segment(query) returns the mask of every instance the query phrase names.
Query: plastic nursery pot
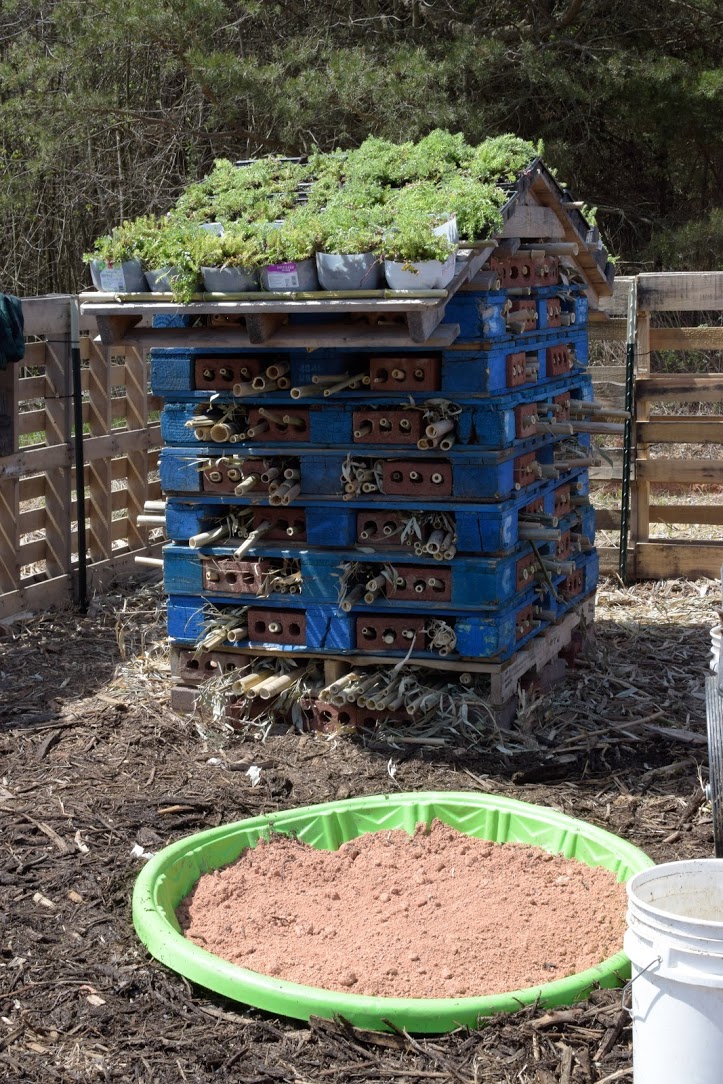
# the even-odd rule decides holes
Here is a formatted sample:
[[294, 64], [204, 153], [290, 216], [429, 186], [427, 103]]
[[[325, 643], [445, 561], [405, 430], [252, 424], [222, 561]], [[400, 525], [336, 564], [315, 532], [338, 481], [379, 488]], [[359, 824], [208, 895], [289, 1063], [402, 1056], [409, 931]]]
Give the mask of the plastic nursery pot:
[[[455, 271], [455, 255], [451, 254], [444, 262], [435, 260], [405, 263], [388, 260], [384, 260], [384, 271], [387, 283], [391, 289], [401, 290], [442, 289], [446, 287], [454, 277]], [[409, 266], [413, 267], [415, 271], [404, 269]]]
[[159, 270], [151, 271], [146, 271], [146, 279], [151, 292], [169, 293], [173, 291], [172, 279], [181, 273], [180, 269], [176, 267], [167, 267]]
[[451, 244], [456, 246], [459, 242], [459, 236], [457, 224], [457, 218], [456, 214], [450, 214], [445, 222], [432, 230], [433, 234], [437, 236], [445, 236]]
[[261, 281], [263, 289], [267, 291], [315, 291], [319, 289], [319, 283], [317, 275], [315, 259], [311, 258], [295, 262], [291, 261], [264, 267], [261, 272]]
[[525, 843], [613, 871], [621, 882], [654, 864], [642, 851], [608, 832], [549, 809], [479, 792], [422, 792], [369, 796], [274, 813], [215, 828], [183, 839], [162, 850], [146, 865], [137, 879], [133, 900], [133, 915], [136, 931], [153, 956], [191, 980], [232, 999], [271, 1012], [306, 1020], [313, 1014], [330, 1019], [339, 1013], [359, 1027], [388, 1030], [385, 1019], [416, 1033], [441, 1033], [462, 1025], [475, 1026], [479, 1018], [503, 1011], [514, 1011], [538, 1000], [546, 1006], [570, 1004], [587, 996], [595, 985], [610, 987], [622, 984], [630, 975], [629, 959], [621, 952], [583, 972], [541, 986], [487, 996], [456, 998], [391, 998], [343, 993], [297, 984], [246, 969], [215, 956], [183, 937], [175, 915], [176, 908], [203, 874], [234, 862], [244, 850], [274, 832], [293, 833], [312, 847], [332, 850], [364, 833], [400, 828], [412, 834], [417, 824], [439, 820], [468, 835], [495, 841]]
[[361, 290], [378, 289], [382, 283], [383, 272], [380, 260], [372, 253], [350, 254], [332, 254], [317, 252], [316, 260], [319, 282], [324, 290]]
[[239, 267], [215, 268], [202, 267], [203, 286], [207, 292], [230, 293], [239, 293], [259, 290], [259, 271], [248, 271]]
[[145, 293], [148, 288], [142, 266], [139, 260], [124, 261], [119, 264], [112, 264], [106, 261], [98, 260], [91, 260], [90, 268], [93, 285], [100, 292]]

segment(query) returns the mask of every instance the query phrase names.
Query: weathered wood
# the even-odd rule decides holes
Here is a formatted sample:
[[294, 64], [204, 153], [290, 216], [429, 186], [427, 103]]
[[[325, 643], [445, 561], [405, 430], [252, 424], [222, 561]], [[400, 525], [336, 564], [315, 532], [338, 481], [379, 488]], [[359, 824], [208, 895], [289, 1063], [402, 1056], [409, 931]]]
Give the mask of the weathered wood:
[[[88, 511], [88, 551], [93, 562], [110, 558], [112, 551], [112, 476], [110, 459], [95, 458], [88, 464], [86, 477], [89, 497], [86, 507]], [[88, 423], [92, 436], [103, 436], [111, 431], [113, 419], [113, 404], [111, 398], [111, 376], [108, 349], [88, 339], [89, 388]]]
[[22, 299], [24, 323], [24, 334], [28, 337], [36, 336], [51, 339], [62, 338], [69, 334], [69, 305], [70, 295], [52, 295], [37, 297], [27, 297]]
[[[127, 477], [129, 532], [128, 536], [132, 548], [148, 547], [148, 528], [138, 525], [137, 518], [143, 512], [145, 501], [148, 496], [148, 477], [149, 471], [148, 446], [129, 450], [127, 454]], [[148, 371], [145, 354], [137, 350], [129, 350], [126, 360], [126, 397], [128, 409], [127, 416], [128, 432], [144, 434], [148, 432]]]
[[499, 234], [500, 238], [535, 238], [557, 240], [563, 241], [566, 237], [565, 228], [553, 210], [543, 206], [516, 204], [512, 214]]
[[638, 302], [641, 309], [656, 311], [702, 311], [723, 309], [723, 272], [693, 272], [661, 273], [643, 273], [638, 276]]
[[669, 443], [703, 443], [710, 442], [723, 444], [723, 416], [685, 417], [672, 417], [652, 417], [649, 421], [636, 423], [636, 439], [638, 444]]
[[595, 385], [612, 383], [624, 387], [625, 383], [625, 367], [622, 363], [618, 365], [590, 365], [587, 371]]
[[[60, 446], [71, 455], [72, 415], [73, 411], [70, 337], [64, 336], [46, 344], [46, 375], [48, 391], [45, 403], [46, 413], [45, 438], [47, 446]], [[71, 477], [64, 465], [46, 471], [45, 503], [47, 519], [45, 532], [46, 550], [46, 570], [50, 579], [71, 572], [72, 558], [70, 527], [72, 511]]]
[[121, 315], [109, 315], [97, 314], [96, 319], [98, 332], [103, 345], [110, 346], [123, 343], [131, 329], [137, 326], [141, 321], [142, 314], [136, 315], [128, 312]]
[[[693, 460], [677, 459], [669, 457], [661, 457], [653, 459], [638, 459], [636, 463], [636, 476], [639, 482], [675, 485], [723, 485], [723, 460], [709, 460], [701, 459]], [[640, 454], [643, 449], [638, 449]]]
[[635, 548], [634, 567], [636, 577], [640, 579], [693, 578], [706, 576], [718, 580], [723, 559], [723, 544], [716, 542], [699, 542], [670, 540], [665, 542], [649, 541], [638, 543]]
[[[363, 350], [377, 348], [407, 349], [417, 346], [404, 325], [371, 328], [367, 325], [357, 324], [330, 323], [319, 325], [312, 329], [307, 326], [284, 327], [276, 332], [272, 340], [259, 346], [260, 350], [336, 348], [351, 348]], [[150, 329], [126, 334], [123, 344], [145, 350], [153, 348], [220, 348], [243, 349], [253, 346], [245, 329], [228, 327], [228, 329], [201, 328], [195, 329]], [[423, 344], [431, 349], [449, 346], [459, 334], [459, 324], [441, 324]]]
[[650, 504], [650, 522], [683, 525], [687, 524], [702, 525], [723, 525], [723, 502], [716, 504], [705, 505], [701, 504]]
[[588, 326], [588, 337], [590, 341], [603, 341], [626, 342], [627, 338], [627, 321], [623, 319], [609, 319], [602, 321], [591, 321]]
[[704, 350], [723, 350], [723, 327], [698, 326], [698, 327], [664, 328], [652, 328], [650, 332], [650, 345], [652, 351], [676, 350], [681, 351]]
[[[718, 402], [723, 401], [723, 374], [704, 374], [700, 375], [682, 374], [655, 374], [657, 375], [639, 377], [636, 382], [636, 400], [640, 402], [645, 400], [656, 401], [675, 401]], [[649, 420], [646, 418], [641, 418], [638, 410], [638, 420]]]
[[279, 313], [257, 314], [247, 313], [245, 317], [246, 328], [250, 343], [254, 345], [261, 345], [272, 339], [277, 330], [284, 324], [284, 315]]

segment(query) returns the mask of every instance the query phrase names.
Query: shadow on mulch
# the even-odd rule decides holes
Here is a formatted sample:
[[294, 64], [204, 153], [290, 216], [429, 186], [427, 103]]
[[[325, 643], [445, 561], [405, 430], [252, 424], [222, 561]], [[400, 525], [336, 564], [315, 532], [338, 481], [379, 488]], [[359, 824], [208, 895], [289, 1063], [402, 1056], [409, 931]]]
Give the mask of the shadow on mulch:
[[[630, 1029], [619, 991], [599, 991], [579, 1006], [548, 1012], [534, 1008], [490, 1021], [483, 1029], [421, 1040], [359, 1032], [339, 1023], [280, 1020], [206, 993], [150, 959], [131, 929], [130, 895], [142, 861], [130, 855], [135, 843], [152, 852], [186, 833], [274, 809], [398, 789], [481, 789], [551, 806], [624, 835], [658, 860], [711, 855], [713, 832], [699, 777], [706, 757], [701, 689], [709, 608], [716, 604], [691, 585], [667, 598], [650, 587], [633, 592], [612, 586], [602, 593], [595, 651], [553, 694], [531, 705], [514, 753], [507, 751], [503, 735], [476, 751], [382, 747], [372, 750], [350, 740], [287, 733], [261, 745], [171, 714], [160, 595], [153, 587], [98, 600], [85, 622], [63, 612], [37, 618], [0, 643], [0, 679], [12, 694], [0, 733], [0, 833], [4, 854], [0, 877], [4, 936], [0, 957], [0, 1079], [37, 1083], [90, 1081], [205, 1084], [222, 1072], [242, 1084], [379, 1081], [500, 1084], [630, 1080]], [[251, 761], [262, 766], [261, 782], [254, 787], [243, 769]]]

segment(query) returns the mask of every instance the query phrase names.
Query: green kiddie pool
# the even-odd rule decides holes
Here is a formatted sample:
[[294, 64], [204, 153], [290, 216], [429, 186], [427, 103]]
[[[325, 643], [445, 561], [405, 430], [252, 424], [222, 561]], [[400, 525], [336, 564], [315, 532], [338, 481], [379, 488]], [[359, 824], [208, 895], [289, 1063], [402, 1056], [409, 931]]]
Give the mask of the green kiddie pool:
[[315, 848], [332, 850], [363, 833], [400, 828], [413, 835], [416, 825], [438, 820], [466, 834], [500, 843], [509, 842], [528, 844], [613, 871], [621, 882], [654, 864], [642, 851], [604, 830], [546, 808], [498, 796], [474, 792], [423, 792], [368, 796], [268, 814], [194, 834], [167, 847], [147, 863], [137, 880], [133, 900], [133, 917], [137, 934], [153, 956], [190, 980], [227, 997], [273, 1013], [301, 1019], [314, 1015], [329, 1018], [341, 1015], [359, 1027], [388, 1030], [387, 1020], [414, 1033], [441, 1033], [463, 1025], [475, 1026], [480, 1018], [504, 1011], [514, 1011], [537, 1000], [544, 1006], [564, 1005], [585, 998], [594, 986], [614, 987], [627, 981], [630, 973], [629, 959], [622, 951], [592, 968], [560, 980], [525, 989], [487, 996], [456, 998], [400, 998], [360, 995], [310, 987], [258, 973], [223, 960], [183, 937], [174, 911], [203, 874], [234, 862], [244, 850], [274, 832], [292, 834]]

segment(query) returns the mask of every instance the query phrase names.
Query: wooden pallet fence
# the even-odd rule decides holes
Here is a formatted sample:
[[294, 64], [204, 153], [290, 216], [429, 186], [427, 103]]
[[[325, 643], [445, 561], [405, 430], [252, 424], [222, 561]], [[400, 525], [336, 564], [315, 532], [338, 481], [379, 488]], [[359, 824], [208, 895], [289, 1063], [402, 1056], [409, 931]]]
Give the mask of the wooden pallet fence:
[[[69, 296], [24, 299], [23, 306], [28, 343], [24, 362], [0, 373], [0, 619], [72, 601], [77, 548]], [[98, 332], [92, 319], [81, 318], [81, 379], [83, 402], [88, 572], [89, 590], [97, 590], [112, 577], [133, 569], [135, 555], [159, 553], [160, 544], [150, 542], [148, 529], [135, 524], [146, 500], [161, 495], [156, 475], [161, 425], [155, 420], [160, 406], [148, 393], [148, 363], [145, 354], [132, 348], [107, 348], [94, 341]]]

